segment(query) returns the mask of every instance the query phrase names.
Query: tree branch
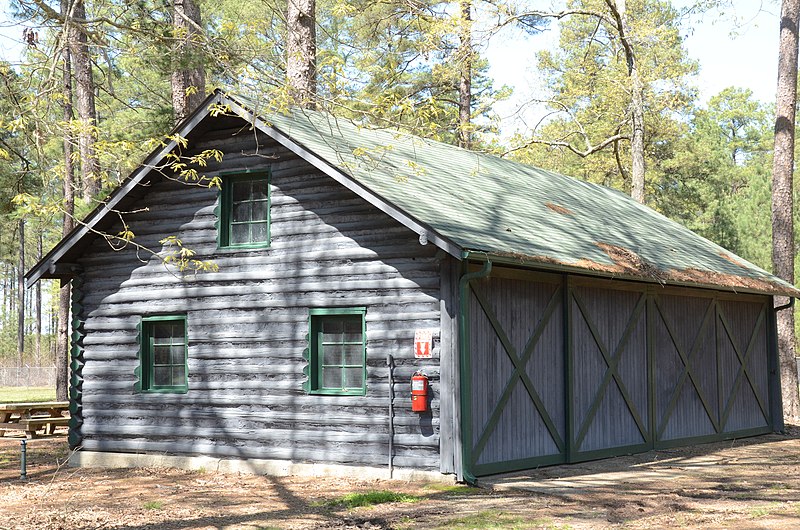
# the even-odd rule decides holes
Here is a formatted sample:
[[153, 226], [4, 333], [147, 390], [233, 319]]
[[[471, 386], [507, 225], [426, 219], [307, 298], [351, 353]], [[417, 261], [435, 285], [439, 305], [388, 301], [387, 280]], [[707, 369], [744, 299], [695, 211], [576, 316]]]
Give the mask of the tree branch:
[[625, 181], [630, 181], [630, 176], [623, 164], [621, 158], [619, 146], [619, 141], [614, 142], [614, 154], [616, 163], [621, 175]]
[[617, 142], [621, 140], [630, 140], [629, 136], [621, 134], [616, 134], [595, 145], [590, 145], [584, 150], [580, 150], [568, 142], [564, 141], [551, 141], [539, 139], [530, 139], [523, 145], [511, 149], [501, 154], [501, 158], [513, 152], [521, 150], [537, 144], [565, 148], [577, 155], [583, 158], [587, 157], [594, 153], [603, 149], [609, 145]]
[[569, 9], [560, 11], [543, 11], [535, 10], [519, 13], [509, 14], [506, 19], [498, 22], [494, 30], [496, 31], [503, 27], [515, 22], [522, 22], [522, 19], [531, 17], [552, 18], [559, 20], [568, 16], [577, 15], [590, 16], [616, 27], [616, 22], [605, 14], [600, 12], [586, 9]]
[[607, 6], [614, 17], [615, 21], [613, 24], [616, 28], [625, 53], [627, 65], [629, 76], [633, 70], [635, 61], [635, 55], [626, 32], [625, 24], [623, 24], [622, 17], [613, 0], [604, 0]]

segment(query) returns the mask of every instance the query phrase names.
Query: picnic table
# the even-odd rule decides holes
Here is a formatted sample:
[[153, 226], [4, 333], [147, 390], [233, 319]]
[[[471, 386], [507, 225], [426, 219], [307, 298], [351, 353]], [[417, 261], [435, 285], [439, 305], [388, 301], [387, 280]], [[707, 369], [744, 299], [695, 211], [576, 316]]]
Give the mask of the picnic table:
[[5, 432], [9, 430], [23, 430], [28, 438], [35, 438], [39, 429], [43, 429], [48, 434], [53, 434], [57, 426], [68, 426], [69, 418], [68, 407], [69, 401], [50, 401], [48, 402], [36, 402], [0, 404], [0, 436], [4, 436]]

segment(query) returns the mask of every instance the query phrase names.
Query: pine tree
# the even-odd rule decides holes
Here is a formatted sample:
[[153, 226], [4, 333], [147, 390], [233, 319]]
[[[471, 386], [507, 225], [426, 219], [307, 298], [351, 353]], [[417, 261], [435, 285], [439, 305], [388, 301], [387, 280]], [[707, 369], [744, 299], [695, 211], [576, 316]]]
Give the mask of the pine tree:
[[[795, 119], [797, 100], [798, 51], [798, 25], [800, 21], [800, 0], [783, 0], [781, 10], [778, 77], [776, 111], [772, 192], [772, 230], [773, 270], [775, 274], [790, 283], [794, 283], [793, 175], [795, 138]], [[800, 401], [795, 356], [795, 332], [793, 311], [785, 310], [777, 313], [778, 335], [784, 415], [790, 421], [796, 422], [800, 412]]]
[[317, 80], [317, 74], [316, 13], [316, 0], [287, 0], [286, 72], [290, 101], [296, 105], [311, 109], [316, 108]]
[[516, 15], [515, 19], [532, 17], [560, 19], [560, 49], [554, 52], [539, 53], [540, 67], [545, 74], [552, 96], [547, 102], [556, 117], [531, 135], [516, 139], [515, 157], [577, 176], [581, 176], [628, 191], [637, 201], [644, 202], [649, 182], [658, 181], [653, 175], [645, 181], [645, 168], [665, 136], [678, 137], [681, 126], [674, 116], [685, 111], [695, 96], [685, 80], [696, 71], [697, 65], [688, 59], [683, 47], [678, 14], [668, 1], [646, 0], [628, 5], [624, 0], [571, 0], [564, 12], [531, 11]]
[[171, 83], [174, 118], [176, 124], [184, 120], [206, 98], [205, 74], [200, 43], [202, 32], [200, 8], [194, 0], [173, 0], [173, 37], [176, 43], [173, 52], [174, 65], [171, 75]]

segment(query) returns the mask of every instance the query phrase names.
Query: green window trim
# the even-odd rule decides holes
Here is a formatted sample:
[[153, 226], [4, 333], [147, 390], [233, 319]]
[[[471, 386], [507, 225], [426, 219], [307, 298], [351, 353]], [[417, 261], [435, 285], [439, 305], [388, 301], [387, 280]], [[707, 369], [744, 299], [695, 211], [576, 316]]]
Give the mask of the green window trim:
[[266, 171], [221, 175], [222, 183], [219, 195], [218, 238], [218, 247], [239, 249], [266, 248], [270, 246], [271, 234], [271, 211], [270, 172]]
[[[140, 349], [139, 353], [140, 363], [139, 372], [140, 378], [137, 387], [142, 393], [188, 393], [188, 328], [186, 315], [159, 315], [161, 316], [143, 317], [140, 324]], [[166, 359], [157, 357], [156, 348], [164, 348], [169, 352]], [[156, 329], [161, 326], [161, 332], [165, 330], [164, 324], [172, 324], [168, 334], [159, 336]], [[169, 373], [168, 382], [157, 381], [157, 371], [161, 372], [160, 378]]]
[[[366, 307], [354, 307], [352, 308], [314, 308], [309, 310], [309, 334], [307, 391], [311, 394], [332, 395], [349, 395], [362, 396], [366, 394], [366, 328], [365, 319]], [[338, 384], [331, 383], [338, 380]]]

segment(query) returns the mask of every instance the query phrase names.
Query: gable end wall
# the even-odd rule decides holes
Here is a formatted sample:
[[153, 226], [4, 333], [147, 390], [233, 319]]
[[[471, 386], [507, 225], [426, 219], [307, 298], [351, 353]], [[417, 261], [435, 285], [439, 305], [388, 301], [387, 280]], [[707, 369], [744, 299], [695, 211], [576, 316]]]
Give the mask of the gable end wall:
[[[84, 269], [80, 319], [85, 320], [82, 447], [90, 451], [171, 453], [379, 466], [388, 465], [389, 395], [387, 353], [395, 357], [394, 465], [439, 471], [439, 359], [419, 360], [412, 356], [415, 329], [440, 329], [440, 252], [432, 245], [419, 245], [418, 236], [268, 138], [250, 131], [240, 129], [208, 132], [195, 146], [195, 152], [211, 148], [225, 151], [222, 164], [208, 167], [208, 173], [272, 168], [271, 246], [267, 249], [238, 251], [216, 249], [216, 190], [163, 180], [154, 184], [135, 209], [148, 208], [125, 217], [139, 244], [161, 251], [160, 239], [174, 234], [202, 260], [212, 260], [221, 267], [218, 273], [179, 274], [142, 249], [114, 251], [99, 237], [79, 261]], [[367, 307], [367, 396], [313, 396], [303, 390], [309, 307]], [[189, 391], [185, 394], [134, 393], [139, 348], [137, 326], [143, 316], [185, 312], [188, 322]], [[416, 369], [424, 369], [432, 380], [432, 413], [420, 415], [410, 412], [410, 377]]]

